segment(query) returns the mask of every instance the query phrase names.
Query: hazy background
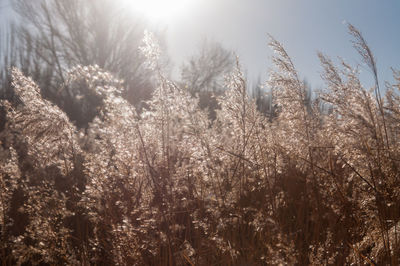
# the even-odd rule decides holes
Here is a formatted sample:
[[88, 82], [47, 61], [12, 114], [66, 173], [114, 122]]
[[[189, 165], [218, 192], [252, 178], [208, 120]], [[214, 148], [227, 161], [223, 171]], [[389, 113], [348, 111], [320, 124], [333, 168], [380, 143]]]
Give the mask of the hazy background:
[[[400, 56], [400, 1], [394, 0], [379, 1], [375, 0], [342, 0], [332, 1], [310, 0], [296, 1], [282, 0], [278, 1], [266, 0], [194, 0], [184, 13], [173, 17], [152, 22], [154, 27], [165, 29], [169, 54], [172, 59], [174, 76], [179, 76], [179, 68], [183, 62], [198, 51], [201, 43], [205, 38], [222, 43], [225, 48], [235, 51], [247, 70], [249, 81], [255, 81], [259, 77], [264, 81], [267, 77], [267, 71], [270, 65], [269, 57], [271, 53], [267, 46], [268, 38], [266, 34], [270, 34], [283, 43], [294, 62], [301, 75], [311, 83], [313, 87], [319, 87], [323, 85], [319, 76], [320, 68], [316, 52], [320, 51], [332, 57], [340, 56], [352, 64], [360, 63], [360, 59], [352, 47], [345, 22], [351, 23], [360, 29], [374, 53], [377, 60], [381, 80], [391, 80], [391, 74], [390, 67], [399, 68]], [[3, 29], [7, 18], [14, 18], [10, 13], [10, 0], [0, 0], [0, 22]], [[364, 81], [369, 82], [369, 77], [364, 72], [361, 77]]]
[[283, 43], [299, 71], [315, 86], [320, 86], [322, 82], [319, 77], [320, 66], [316, 53], [320, 51], [333, 57], [341, 56], [351, 63], [355, 63], [360, 61], [350, 42], [344, 22], [350, 22], [361, 30], [374, 53], [378, 63], [378, 67], [382, 75], [381, 79], [391, 79], [389, 67], [399, 68], [400, 56], [400, 1], [348, 0], [330, 1], [312, 0], [296, 1], [282, 0], [278, 1], [260, 0], [203, 0], [199, 7], [189, 12], [179, 20], [171, 21], [168, 26], [169, 32], [169, 47], [172, 57], [178, 62], [195, 51], [199, 39], [206, 36], [221, 42], [228, 48], [235, 50], [243, 63], [247, 67], [249, 77], [253, 79], [260, 75], [265, 78], [267, 69], [270, 65], [268, 58], [271, 53], [267, 46], [267, 34], [271, 34], [278, 40]]

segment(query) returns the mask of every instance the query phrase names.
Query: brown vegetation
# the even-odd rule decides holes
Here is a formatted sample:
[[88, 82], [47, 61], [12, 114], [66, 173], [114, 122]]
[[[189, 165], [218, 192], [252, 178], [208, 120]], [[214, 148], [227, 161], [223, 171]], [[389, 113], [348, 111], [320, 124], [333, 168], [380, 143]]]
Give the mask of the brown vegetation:
[[[198, 106], [198, 99], [166, 77], [158, 66], [159, 49], [148, 33], [142, 50], [150, 59], [150, 66], [158, 76], [158, 86], [141, 114], [121, 96], [121, 82], [95, 66], [73, 68], [66, 79], [66, 86], [83, 90], [99, 99], [98, 115], [85, 128], [78, 130], [61, 109], [42, 97], [39, 89], [32, 80], [13, 69], [13, 85], [17, 100], [1, 102], [6, 122], [2, 124], [0, 154], [0, 257], [3, 265], [239, 265], [292, 264], [339, 265], [398, 264], [400, 250], [398, 233], [400, 214], [399, 166], [400, 154], [399, 132], [400, 126], [400, 72], [393, 71], [397, 84], [387, 88], [385, 97], [381, 96], [374, 57], [358, 30], [350, 25], [349, 29], [355, 40], [354, 45], [375, 76], [376, 84], [372, 90], [367, 90], [360, 82], [357, 69], [344, 62], [338, 67], [326, 56], [320, 55], [327, 87], [311, 104], [306, 85], [300, 79], [290, 58], [280, 43], [272, 39], [270, 44], [276, 55], [272, 58], [276, 68], [270, 74], [269, 85], [277, 113], [271, 118], [258, 111], [254, 100], [247, 95], [246, 83], [239, 64], [226, 80], [227, 90], [219, 97], [215, 120], [210, 120], [207, 113]], [[331, 112], [321, 112], [319, 100], [329, 105]]]

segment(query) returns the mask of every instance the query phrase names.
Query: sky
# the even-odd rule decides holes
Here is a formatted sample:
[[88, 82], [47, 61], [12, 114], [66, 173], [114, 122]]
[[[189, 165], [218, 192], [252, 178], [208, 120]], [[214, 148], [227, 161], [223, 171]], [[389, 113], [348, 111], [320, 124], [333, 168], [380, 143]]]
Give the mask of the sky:
[[[324, 83], [320, 77], [321, 69], [317, 55], [318, 50], [335, 60], [339, 56], [353, 65], [362, 64], [361, 60], [357, 53], [352, 46], [351, 39], [348, 33], [346, 23], [351, 23], [361, 31], [375, 55], [381, 80], [392, 81], [391, 66], [400, 70], [400, 1], [396, 0], [300, 0], [204, 0], [193, 10], [188, 10], [185, 16], [170, 21], [168, 27], [168, 35], [170, 54], [178, 61], [183, 60], [196, 52], [201, 39], [206, 37], [222, 43], [226, 48], [235, 50], [246, 70], [250, 80], [256, 79], [259, 75], [263, 81], [268, 78], [268, 71], [271, 67], [271, 52], [267, 45], [269, 34], [282, 43], [291, 57], [301, 76], [309, 81], [313, 87], [322, 87]], [[369, 86], [373, 86], [371, 76], [366, 67], [361, 66], [362, 80]]]
[[[384, 80], [392, 82], [391, 67], [400, 69], [400, 0], [394, 0], [253, 0], [185, 0], [192, 1], [190, 5], [184, 6], [172, 16], [166, 16], [162, 19], [156, 19], [149, 15], [149, 20], [154, 20], [153, 25], [165, 29], [168, 47], [168, 53], [172, 59], [175, 75], [179, 74], [179, 66], [198, 51], [202, 42], [206, 38], [213, 41], [220, 42], [226, 49], [234, 51], [239, 57], [241, 63], [245, 69], [250, 81], [255, 81], [259, 77], [263, 80], [268, 79], [268, 71], [271, 67], [271, 51], [267, 46], [269, 34], [282, 43], [291, 57], [302, 78], [306, 78], [313, 87], [323, 87], [323, 82], [320, 77], [321, 69], [317, 55], [318, 50], [336, 60], [339, 55], [352, 65], [362, 64], [361, 59], [350, 43], [351, 38], [347, 31], [346, 23], [350, 23], [357, 27], [363, 34], [375, 56], [382, 85]], [[368, 86], [373, 86], [373, 82], [370, 74], [365, 66], [361, 66], [362, 80]], [[8, 12], [6, 7], [0, 10], [0, 23], [4, 23], [4, 17]], [[7, 1], [0, 0], [0, 8]]]

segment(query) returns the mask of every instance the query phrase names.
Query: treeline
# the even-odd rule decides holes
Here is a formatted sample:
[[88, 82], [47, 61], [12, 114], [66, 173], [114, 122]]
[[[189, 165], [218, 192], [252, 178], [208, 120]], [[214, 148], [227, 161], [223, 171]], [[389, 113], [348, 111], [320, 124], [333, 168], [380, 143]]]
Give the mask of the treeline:
[[[17, 66], [24, 74], [33, 78], [41, 88], [42, 95], [56, 104], [67, 113], [72, 120], [80, 127], [84, 127], [95, 116], [97, 103], [92, 97], [77, 98], [76, 93], [67, 88], [60, 91], [60, 86], [66, 83], [68, 70], [77, 65], [96, 65], [124, 81], [122, 96], [135, 106], [139, 112], [150, 98], [156, 86], [155, 75], [146, 68], [145, 59], [138, 49], [145, 30], [150, 24], [139, 14], [135, 14], [131, 9], [126, 7], [127, 3], [123, 1], [117, 4], [111, 0], [89, 1], [76, 0], [68, 1], [54, 1], [50, 0], [32, 1], [19, 0], [11, 2], [16, 19], [10, 21], [6, 31], [1, 32], [2, 43], [0, 43], [0, 98], [11, 99], [13, 94], [10, 69]], [[221, 44], [206, 39], [201, 43], [199, 51], [180, 67], [181, 74], [176, 83], [189, 89], [192, 94], [199, 94], [201, 107], [209, 109], [211, 118], [215, 118], [216, 101], [214, 97], [221, 94], [224, 89], [224, 76], [233, 69], [235, 60], [234, 53], [225, 49]], [[265, 107], [270, 102], [259, 86], [250, 89], [258, 100], [259, 108], [270, 109]], [[172, 63], [165, 52], [161, 64], [166, 73], [171, 72]], [[155, 34], [163, 49], [167, 50], [164, 33], [160, 31]]]

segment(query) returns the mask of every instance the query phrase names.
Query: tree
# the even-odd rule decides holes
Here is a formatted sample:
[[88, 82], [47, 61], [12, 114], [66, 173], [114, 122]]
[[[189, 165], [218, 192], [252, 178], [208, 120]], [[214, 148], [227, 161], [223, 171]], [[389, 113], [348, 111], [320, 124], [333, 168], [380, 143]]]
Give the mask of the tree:
[[223, 87], [224, 75], [228, 74], [233, 69], [234, 61], [233, 53], [227, 50], [218, 42], [211, 42], [205, 39], [201, 47], [198, 55], [192, 57], [187, 64], [183, 64], [181, 75], [182, 81], [188, 86], [189, 90], [196, 92], [201, 91], [214, 91], [221, 90]]
[[188, 63], [184, 64], [181, 71], [181, 81], [186, 88], [193, 94], [198, 94], [200, 99], [199, 103], [201, 108], [208, 108], [212, 118], [215, 118], [215, 110], [217, 107], [217, 103], [215, 96], [221, 93], [224, 88], [224, 76], [228, 74], [233, 68], [235, 60], [234, 59], [233, 53], [227, 50], [218, 42], [211, 42], [207, 40], [204, 40], [200, 49], [199, 53], [191, 58]]
[[66, 87], [59, 89], [61, 84], [66, 82], [67, 70], [77, 65], [97, 65], [113, 74], [124, 81], [122, 95], [132, 103], [138, 106], [142, 100], [150, 98], [154, 85], [152, 81], [153, 74], [144, 66], [144, 57], [137, 49], [141, 43], [145, 26], [145, 21], [139, 17], [134, 17], [125, 6], [126, 2], [122, 1], [118, 4], [110, 0], [73, 0], [69, 1], [37, 0], [33, 1], [15, 0], [12, 6], [20, 19], [20, 23], [10, 31], [13, 38], [18, 37], [16, 58], [21, 60], [10, 64], [19, 66], [24, 73], [33, 77], [43, 89], [42, 94], [60, 106], [80, 125], [84, 125], [93, 118], [93, 114], [84, 114], [82, 119], [82, 111], [80, 107], [88, 104], [94, 113], [96, 103], [82, 103], [89, 97], [84, 97], [86, 89], [82, 88], [78, 92]]

